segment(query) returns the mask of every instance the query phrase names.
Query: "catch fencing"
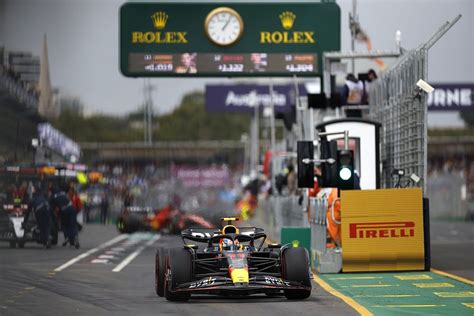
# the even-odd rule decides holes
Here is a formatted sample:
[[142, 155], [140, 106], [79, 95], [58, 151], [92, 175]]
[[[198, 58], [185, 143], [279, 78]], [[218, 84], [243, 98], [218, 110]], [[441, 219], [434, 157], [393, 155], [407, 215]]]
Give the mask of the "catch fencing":
[[397, 180], [392, 175], [393, 169], [403, 169], [407, 175], [415, 174], [420, 177], [419, 183], [411, 182], [405, 183], [409, 186], [415, 186], [422, 187], [426, 192], [427, 166], [427, 94], [416, 86], [419, 79], [427, 80], [428, 68], [428, 51], [462, 16], [458, 16], [453, 21], [445, 23], [428, 41], [412, 51], [405, 52], [390, 69], [371, 85], [369, 94], [370, 114], [371, 118], [382, 123], [381, 136], [381, 154], [382, 170], [381, 181], [382, 187], [390, 188], [395, 186]]

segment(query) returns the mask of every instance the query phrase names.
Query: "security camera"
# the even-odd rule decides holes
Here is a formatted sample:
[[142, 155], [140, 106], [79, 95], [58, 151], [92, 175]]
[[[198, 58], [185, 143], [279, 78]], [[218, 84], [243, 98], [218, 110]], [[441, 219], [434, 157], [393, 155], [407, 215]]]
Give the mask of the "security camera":
[[420, 181], [421, 180], [420, 177], [413, 173], [410, 177], [410, 178], [414, 183], [418, 184]]
[[416, 84], [420, 89], [424, 91], [428, 94], [434, 91], [434, 88], [429, 84], [425, 81], [421, 79], [420, 78]]

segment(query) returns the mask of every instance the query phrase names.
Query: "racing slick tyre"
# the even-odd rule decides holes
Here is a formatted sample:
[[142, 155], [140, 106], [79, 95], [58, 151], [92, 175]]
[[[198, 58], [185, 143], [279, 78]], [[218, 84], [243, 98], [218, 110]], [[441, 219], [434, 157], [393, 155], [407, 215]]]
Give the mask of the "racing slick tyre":
[[123, 219], [122, 218], [118, 218], [116, 224], [118, 230], [121, 234], [129, 232], [127, 230], [127, 228]]
[[[285, 250], [282, 255], [282, 275], [285, 280], [301, 283], [304, 286], [311, 287], [310, 275], [309, 270], [309, 262], [307, 253], [305, 248], [297, 247], [295, 248], [289, 248]], [[311, 290], [285, 290], [285, 298], [293, 300], [299, 300], [308, 298], [311, 294]]]
[[160, 247], [157, 251], [155, 259], [155, 290], [157, 295], [161, 297], [165, 296], [164, 295], [165, 265], [165, 249]]
[[14, 241], [10, 241], [9, 243], [9, 247], [12, 248], [16, 248], [16, 242]]
[[18, 244], [18, 248], [24, 248], [25, 244], [25, 241], [19, 241]]
[[190, 297], [190, 292], [174, 292], [171, 290], [178, 285], [184, 283], [192, 281], [192, 257], [191, 253], [187, 250], [182, 248], [174, 248], [176, 249], [171, 249], [166, 257], [166, 272], [167, 274], [165, 279], [164, 294], [168, 301], [187, 301]]

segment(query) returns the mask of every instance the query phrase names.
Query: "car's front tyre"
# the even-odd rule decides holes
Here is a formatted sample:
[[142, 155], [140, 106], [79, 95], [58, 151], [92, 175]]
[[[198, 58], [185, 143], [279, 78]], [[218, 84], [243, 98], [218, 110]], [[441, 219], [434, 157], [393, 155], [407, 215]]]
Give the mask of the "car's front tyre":
[[160, 247], [157, 251], [155, 259], [155, 290], [157, 295], [161, 297], [165, 296], [164, 295], [165, 277], [165, 249]]
[[174, 248], [176, 249], [171, 249], [166, 257], [166, 263], [164, 294], [167, 300], [172, 301], [187, 301], [190, 297], [190, 292], [175, 292], [172, 290], [180, 284], [192, 281], [192, 257], [191, 253], [187, 250], [182, 248]]
[[[294, 248], [289, 248], [284, 250], [282, 256], [282, 275], [285, 280], [291, 281], [299, 283], [304, 286], [311, 288], [311, 283], [309, 269], [309, 259], [305, 248], [298, 247]], [[311, 289], [305, 290], [285, 290], [285, 298], [293, 300], [299, 300], [308, 298], [311, 294]]]

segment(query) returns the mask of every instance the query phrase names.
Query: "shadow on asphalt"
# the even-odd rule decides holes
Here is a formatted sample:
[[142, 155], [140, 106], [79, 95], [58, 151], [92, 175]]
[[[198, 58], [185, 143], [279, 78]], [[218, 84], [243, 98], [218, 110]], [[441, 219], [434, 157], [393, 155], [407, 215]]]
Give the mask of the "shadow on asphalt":
[[[181, 302], [169, 302], [170, 303], [176, 303], [185, 305], [190, 304], [211, 304], [234, 303], [284, 303], [293, 302], [297, 303], [304, 302], [318, 302], [319, 300], [315, 297], [311, 297], [307, 299], [301, 300], [287, 300], [284, 296], [270, 297], [263, 295], [239, 296], [223, 296], [201, 295], [193, 295], [189, 301]], [[166, 302], [168, 302], [165, 298], [159, 298]]]

